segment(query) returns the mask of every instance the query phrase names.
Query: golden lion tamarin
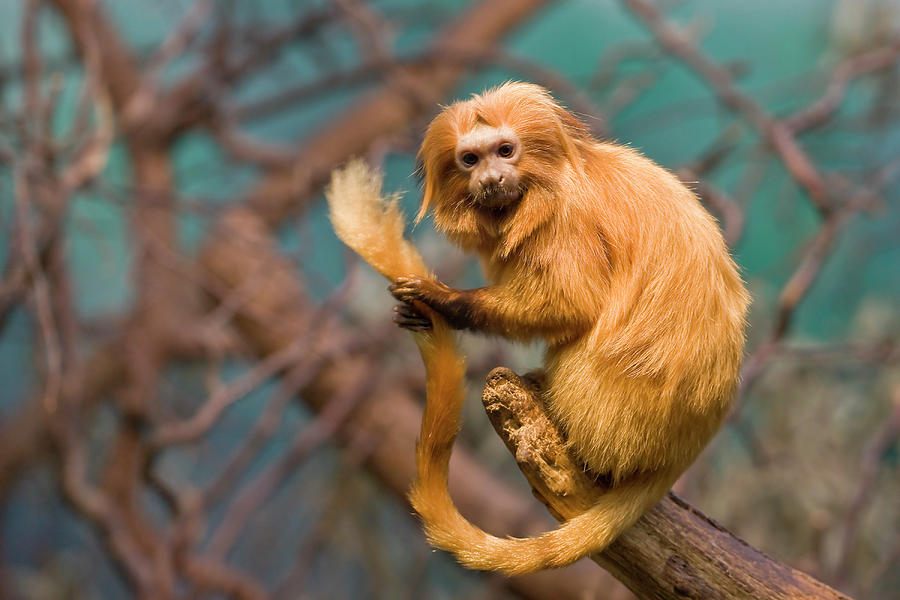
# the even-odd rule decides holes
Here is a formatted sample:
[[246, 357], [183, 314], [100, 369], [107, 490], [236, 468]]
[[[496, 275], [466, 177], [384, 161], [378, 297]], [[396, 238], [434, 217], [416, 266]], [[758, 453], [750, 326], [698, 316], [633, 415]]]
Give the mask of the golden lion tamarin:
[[[510, 82], [445, 108], [428, 127], [419, 155], [426, 182], [419, 220], [431, 208], [437, 228], [464, 249], [478, 253], [490, 286], [458, 291], [434, 279], [402, 234], [403, 222], [394, 202], [379, 204], [380, 181], [370, 179], [359, 165], [335, 175], [329, 194], [337, 234], [393, 281], [390, 290], [399, 301], [394, 321], [415, 333], [426, 365], [428, 399], [417, 454], [418, 475], [409, 496], [433, 545], [453, 553], [461, 563], [471, 568], [519, 573], [566, 565], [591, 552], [601, 551], [659, 500], [714, 434], [727, 412], [741, 363], [748, 296], [715, 222], [678, 178], [628, 147], [593, 140], [583, 125], [538, 85]], [[533, 539], [499, 538], [480, 530], [460, 515], [447, 492], [447, 467], [462, 404], [464, 367], [449, 328], [476, 330], [517, 340], [545, 340], [545, 408], [564, 433], [572, 452], [594, 473], [608, 477], [612, 488], [588, 511]]]

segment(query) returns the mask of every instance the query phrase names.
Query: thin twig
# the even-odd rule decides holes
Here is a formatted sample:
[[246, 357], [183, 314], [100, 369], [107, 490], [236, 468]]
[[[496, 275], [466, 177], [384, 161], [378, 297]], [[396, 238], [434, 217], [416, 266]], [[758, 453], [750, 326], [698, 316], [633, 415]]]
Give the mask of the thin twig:
[[852, 502], [845, 516], [840, 551], [834, 571], [833, 579], [836, 585], [841, 586], [846, 585], [853, 556], [853, 550], [858, 540], [859, 528], [863, 515], [875, 492], [875, 487], [882, 462], [887, 454], [896, 444], [900, 435], [900, 386], [894, 391], [892, 410], [883, 421], [880, 428], [874, 433], [864, 449], [860, 463], [860, 474], [858, 486]]
[[330, 401], [319, 415], [297, 433], [286, 452], [277, 460], [268, 465], [254, 480], [245, 486], [225, 515], [220, 526], [213, 535], [209, 543], [208, 552], [212, 557], [224, 557], [230, 551], [251, 515], [274, 493], [283, 482], [310, 453], [331, 438], [336, 431], [356, 406], [365, 396], [365, 391], [372, 386], [370, 370], [359, 375], [356, 381], [348, 383], [340, 394]]

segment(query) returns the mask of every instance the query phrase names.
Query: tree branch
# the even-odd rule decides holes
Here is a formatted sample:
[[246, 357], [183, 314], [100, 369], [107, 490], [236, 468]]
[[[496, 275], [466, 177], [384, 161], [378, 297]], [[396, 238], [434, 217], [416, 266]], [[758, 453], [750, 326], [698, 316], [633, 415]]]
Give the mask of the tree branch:
[[[772, 559], [737, 537], [671, 493], [605, 551], [590, 558], [613, 574], [639, 597], [665, 600], [690, 598], [715, 599], [751, 598], [756, 599], [838, 599], [847, 597], [805, 574]], [[496, 430], [514, 456], [536, 495], [560, 521], [586, 510], [605, 488], [568, 455], [561, 434], [544, 413], [536, 380], [521, 378], [506, 368], [497, 368], [489, 374], [483, 396], [485, 408]]]

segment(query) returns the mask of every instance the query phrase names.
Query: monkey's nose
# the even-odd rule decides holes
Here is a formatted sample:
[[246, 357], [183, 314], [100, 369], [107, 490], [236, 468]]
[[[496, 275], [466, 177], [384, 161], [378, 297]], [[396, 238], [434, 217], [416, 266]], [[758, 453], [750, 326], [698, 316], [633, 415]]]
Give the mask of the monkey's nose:
[[499, 173], [487, 173], [482, 177], [480, 185], [483, 187], [492, 187], [501, 186], [505, 183], [506, 179], [504, 175]]

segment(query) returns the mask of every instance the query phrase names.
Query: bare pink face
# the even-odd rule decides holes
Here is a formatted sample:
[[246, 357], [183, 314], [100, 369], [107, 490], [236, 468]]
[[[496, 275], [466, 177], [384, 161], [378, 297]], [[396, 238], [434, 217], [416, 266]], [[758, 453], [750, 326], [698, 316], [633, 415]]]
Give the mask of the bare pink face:
[[495, 209], [504, 208], [522, 197], [521, 183], [518, 166], [521, 155], [521, 146], [518, 136], [507, 126], [494, 127], [482, 124], [459, 136], [456, 147], [455, 157], [457, 165], [469, 177], [468, 190], [475, 203], [485, 208]]

